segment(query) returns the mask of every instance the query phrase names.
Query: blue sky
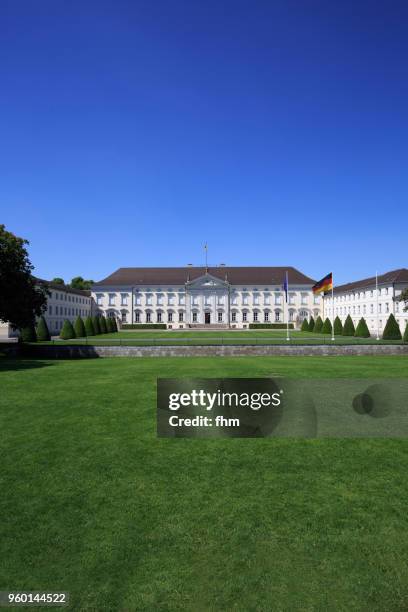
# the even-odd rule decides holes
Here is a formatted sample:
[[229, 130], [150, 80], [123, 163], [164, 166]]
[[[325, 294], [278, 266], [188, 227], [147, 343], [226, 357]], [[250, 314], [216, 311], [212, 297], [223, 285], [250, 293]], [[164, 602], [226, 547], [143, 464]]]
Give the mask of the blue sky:
[[82, 276], [99, 280], [120, 266], [203, 264], [203, 243], [209, 242], [209, 263], [233, 265], [292, 265], [317, 279], [332, 270], [338, 283], [407, 265], [408, 77], [407, 2], [225, 0], [187, 1], [31, 1], [9, 0], [0, 6], [0, 219], [11, 231], [30, 239], [30, 254], [38, 275], [45, 278]]

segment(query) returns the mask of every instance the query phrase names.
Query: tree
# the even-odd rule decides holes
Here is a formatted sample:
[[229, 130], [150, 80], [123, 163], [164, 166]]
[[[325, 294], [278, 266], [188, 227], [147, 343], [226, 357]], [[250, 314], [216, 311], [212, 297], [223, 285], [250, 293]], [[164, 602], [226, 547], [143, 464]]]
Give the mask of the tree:
[[405, 329], [403, 339], [404, 342], [408, 343], [408, 322], [405, 327]]
[[101, 334], [105, 334], [107, 333], [107, 329], [106, 320], [104, 316], [100, 316], [99, 319], [100, 330]]
[[309, 322], [308, 326], [308, 330], [309, 332], [313, 332], [314, 330], [315, 322], [313, 316], [311, 316]]
[[75, 332], [71, 322], [69, 320], [65, 320], [62, 329], [60, 333], [60, 338], [65, 340], [69, 340], [70, 339], [75, 338]]
[[332, 324], [329, 318], [326, 318], [322, 327], [321, 332], [321, 333], [326, 334], [331, 334], [332, 332]]
[[50, 335], [47, 323], [44, 317], [42, 316], [41, 316], [38, 322], [36, 330], [36, 333], [38, 341], [49, 341], [50, 339]]
[[85, 335], [88, 336], [94, 336], [95, 334], [92, 317], [90, 316], [88, 316], [85, 321]]
[[94, 334], [97, 335], [101, 334], [101, 331], [99, 321], [99, 317], [97, 316], [93, 316], [92, 319], [93, 326], [94, 330]]
[[370, 337], [370, 333], [366, 322], [364, 318], [364, 317], [360, 319], [360, 320], [355, 331], [354, 337], [359, 337], [366, 338]]
[[35, 329], [33, 325], [28, 326], [24, 327], [20, 330], [20, 341], [25, 342], [36, 342], [37, 338]]
[[382, 338], [389, 340], [401, 340], [402, 338], [401, 332], [398, 324], [393, 314], [391, 312], [388, 319], [383, 332]]
[[81, 338], [86, 336], [85, 327], [83, 320], [81, 316], [78, 316], [75, 322], [74, 327], [75, 335], [77, 338]]
[[85, 280], [82, 276], [78, 276], [73, 278], [72, 279], [70, 285], [72, 288], [82, 290], [90, 290], [92, 285], [94, 284], [94, 280]]
[[350, 315], [348, 315], [344, 323], [342, 335], [345, 336], [354, 336], [355, 332], [355, 329], [354, 324]]
[[29, 242], [5, 230], [5, 225], [0, 225], [0, 320], [10, 323], [14, 329], [34, 326], [35, 318], [41, 316], [46, 309], [47, 299], [49, 292], [44, 284], [39, 284], [32, 274], [33, 267], [29, 259], [25, 246]]
[[63, 279], [59, 277], [55, 277], [57, 278], [52, 279], [51, 283], [59, 285], [65, 285], [65, 283]]
[[316, 320], [313, 330], [314, 333], [321, 333], [323, 325], [323, 323], [322, 319], [319, 314]]
[[118, 332], [117, 321], [116, 323], [116, 318], [113, 318], [112, 321], [113, 326], [113, 330], [115, 333]]
[[404, 310], [404, 311], [408, 311], [408, 288], [404, 290], [403, 290], [401, 294], [397, 297], [396, 296], [395, 301], [400, 301], [405, 303]]
[[303, 332], [307, 332], [309, 329], [309, 325], [307, 319], [305, 318], [302, 323], [301, 327], [301, 331]]
[[337, 315], [334, 322], [334, 335], [342, 335], [343, 330], [343, 326], [339, 317]]

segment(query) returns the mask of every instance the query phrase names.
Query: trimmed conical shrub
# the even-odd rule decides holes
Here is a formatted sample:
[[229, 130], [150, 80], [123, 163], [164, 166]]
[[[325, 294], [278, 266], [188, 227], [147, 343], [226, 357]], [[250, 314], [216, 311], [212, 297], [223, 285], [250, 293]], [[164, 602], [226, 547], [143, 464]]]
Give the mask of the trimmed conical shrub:
[[382, 338], [389, 340], [401, 340], [402, 338], [401, 332], [398, 324], [393, 314], [391, 312], [388, 319], [383, 332]]
[[307, 332], [309, 329], [309, 327], [307, 319], [304, 319], [301, 326], [301, 331], [303, 332]]
[[337, 315], [334, 321], [334, 335], [342, 335], [343, 330], [343, 326], [339, 317]]
[[356, 328], [354, 336], [357, 337], [366, 338], [370, 337], [370, 333], [366, 322], [364, 318], [361, 318]]
[[75, 334], [76, 338], [81, 338], [86, 336], [85, 326], [83, 320], [81, 316], [78, 316], [75, 322], [74, 327]]
[[326, 334], [331, 334], [332, 332], [332, 324], [329, 318], [326, 318], [322, 327], [321, 332], [321, 333]]
[[313, 332], [317, 333], [321, 333], [323, 326], [323, 322], [321, 317], [319, 316], [318, 316], [314, 325], [314, 327]]
[[403, 337], [403, 341], [407, 343], [408, 343], [408, 323], [406, 323], [405, 329]]
[[20, 332], [20, 341], [25, 342], [36, 342], [37, 340], [36, 332], [33, 324], [32, 326], [28, 326], [21, 329]]
[[92, 319], [93, 326], [95, 335], [99, 335], [101, 332], [99, 322], [99, 317], [97, 316], [93, 316]]
[[37, 340], [40, 341], [49, 341], [50, 339], [50, 335], [49, 331], [48, 326], [44, 317], [42, 316], [41, 316], [38, 322], [36, 330]]
[[75, 338], [75, 332], [71, 322], [69, 320], [65, 320], [62, 328], [60, 334], [60, 338], [66, 340], [72, 339]]
[[85, 332], [86, 336], [91, 336], [95, 335], [92, 318], [91, 316], [88, 316], [85, 321]]
[[308, 326], [308, 330], [309, 332], [313, 332], [314, 330], [315, 322], [313, 316], [311, 316], [309, 322]]
[[116, 318], [114, 318], [112, 319], [113, 327], [113, 332], [118, 332], [117, 321], [116, 323]]
[[355, 329], [354, 324], [350, 315], [348, 315], [344, 323], [342, 335], [345, 336], [354, 336], [355, 332]]
[[115, 326], [114, 320], [113, 317], [109, 317], [107, 320], [108, 328], [109, 333], [113, 333], [116, 331]]
[[106, 320], [104, 316], [100, 316], [102, 317], [99, 317], [99, 321], [100, 329], [102, 334], [106, 334], [107, 333], [107, 329]]

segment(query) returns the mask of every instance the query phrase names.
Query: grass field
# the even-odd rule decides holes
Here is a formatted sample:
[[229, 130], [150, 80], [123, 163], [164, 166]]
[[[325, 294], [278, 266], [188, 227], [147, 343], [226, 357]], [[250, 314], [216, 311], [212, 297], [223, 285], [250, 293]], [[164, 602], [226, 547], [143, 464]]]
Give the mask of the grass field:
[[400, 611], [408, 609], [408, 478], [408, 441], [388, 439], [216, 439], [156, 439], [155, 386], [157, 377], [195, 376], [200, 377], [284, 375], [292, 377], [407, 377], [406, 357], [352, 357], [322, 358], [243, 358], [101, 359], [77, 361], [13, 360], [0, 359], [1, 492], [0, 501], [0, 589], [70, 591], [73, 610], [213, 611], [328, 610]]
[[[223, 330], [177, 331], [169, 330], [123, 331], [116, 333], [93, 336], [65, 341], [58, 339], [54, 341], [72, 344], [79, 344], [110, 345], [115, 344], [138, 345], [204, 345], [281, 344], [288, 344], [285, 328], [279, 330]], [[294, 330], [290, 330], [290, 343], [295, 344], [377, 344], [381, 343], [392, 344], [401, 344], [401, 341], [378, 341], [374, 338], [360, 338], [337, 336], [333, 342], [330, 335], [310, 333]]]

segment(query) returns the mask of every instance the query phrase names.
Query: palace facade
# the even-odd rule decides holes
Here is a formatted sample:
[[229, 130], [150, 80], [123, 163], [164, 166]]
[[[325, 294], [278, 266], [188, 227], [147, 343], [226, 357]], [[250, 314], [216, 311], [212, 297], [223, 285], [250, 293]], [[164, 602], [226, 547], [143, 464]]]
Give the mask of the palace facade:
[[[195, 327], [248, 328], [251, 323], [284, 323], [288, 321], [298, 326], [312, 315], [316, 318], [321, 312], [322, 299], [313, 295], [312, 288], [315, 281], [292, 267], [199, 267], [187, 266], [174, 268], [121, 268], [92, 287], [92, 294], [97, 312], [108, 317], [116, 317], [123, 324], [139, 324], [162, 323], [168, 328], [179, 329]], [[288, 275], [288, 303], [286, 303], [283, 287], [286, 271]]]
[[390, 314], [393, 313], [400, 327], [402, 335], [408, 322], [408, 312], [404, 310], [404, 303], [395, 299], [408, 287], [408, 269], [402, 268], [375, 277], [371, 277], [335, 287], [333, 291], [334, 305], [330, 293], [324, 299], [324, 316], [331, 318], [338, 316], [343, 324], [347, 316], [350, 315], [356, 327], [361, 317], [365, 318], [371, 335], [376, 335], [378, 326], [378, 334], [381, 335]]

